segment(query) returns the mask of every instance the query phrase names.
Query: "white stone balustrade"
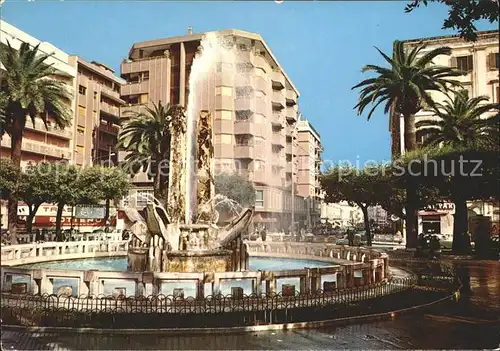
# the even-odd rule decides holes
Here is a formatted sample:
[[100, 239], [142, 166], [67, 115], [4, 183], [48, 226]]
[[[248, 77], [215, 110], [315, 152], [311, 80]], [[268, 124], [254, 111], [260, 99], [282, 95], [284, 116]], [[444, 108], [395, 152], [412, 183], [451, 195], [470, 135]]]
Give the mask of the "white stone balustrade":
[[[287, 243], [247, 242], [249, 253], [253, 256], [310, 259], [333, 263], [331, 266], [288, 270], [225, 272], [178, 273], [170, 272], [159, 273], [145, 272], [141, 273], [127, 272], [92, 271], [37, 269], [23, 269], [12, 266], [48, 261], [98, 257], [126, 256], [128, 247], [128, 241], [83, 241], [79, 242], [62, 242], [5, 246], [1, 248], [2, 259], [1, 278], [3, 292], [10, 292], [14, 276], [25, 276], [29, 282], [27, 292], [34, 294], [52, 294], [54, 279], [77, 279], [77, 291], [72, 291], [75, 296], [104, 294], [104, 281], [119, 290], [124, 280], [135, 283], [135, 292], [127, 291], [127, 295], [160, 295], [162, 284], [181, 281], [193, 282], [196, 286], [196, 298], [201, 299], [209, 295], [215, 295], [221, 292], [221, 281], [252, 281], [252, 293], [259, 295], [263, 293], [279, 293], [276, 289], [278, 279], [297, 278], [300, 283], [296, 289], [302, 294], [314, 293], [323, 288], [321, 284], [323, 278], [335, 276], [335, 282], [325, 280], [326, 286], [338, 289], [360, 286], [368, 286], [385, 281], [388, 264], [387, 254], [372, 249], [314, 243]], [[207, 283], [211, 284], [211, 291], [204, 291]]]

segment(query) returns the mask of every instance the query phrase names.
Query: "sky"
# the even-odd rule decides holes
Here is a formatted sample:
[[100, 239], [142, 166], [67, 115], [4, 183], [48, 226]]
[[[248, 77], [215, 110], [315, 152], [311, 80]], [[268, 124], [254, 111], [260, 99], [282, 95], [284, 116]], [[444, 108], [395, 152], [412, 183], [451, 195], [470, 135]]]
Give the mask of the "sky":
[[[210, 1], [177, 1], [173, 2], [145, 1], [6, 0], [2, 6], [2, 19], [42, 41], [47, 41], [71, 55], [78, 55], [89, 61], [99, 61], [115, 69], [118, 74], [120, 63], [135, 42], [188, 34], [186, 29], [192, 25], [194, 33], [233, 28], [260, 34], [300, 93], [299, 108], [304, 118], [310, 121], [321, 136], [324, 151], [322, 157], [328, 163], [348, 161], [361, 166], [368, 161], [390, 160], [390, 137], [388, 129], [388, 115], [384, 115], [382, 109], [374, 114], [369, 122], [365, 114], [359, 117], [353, 109], [357, 102], [358, 93], [350, 88], [370, 75], [361, 73], [361, 68], [367, 64], [383, 65], [384, 61], [374, 47], [391, 54], [393, 41], [456, 33], [440, 29], [448, 9], [442, 4], [433, 4], [409, 14], [404, 13], [405, 1], [285, 1], [279, 4], [271, 0], [222, 2]], [[479, 30], [498, 29], [498, 24], [478, 23]]]

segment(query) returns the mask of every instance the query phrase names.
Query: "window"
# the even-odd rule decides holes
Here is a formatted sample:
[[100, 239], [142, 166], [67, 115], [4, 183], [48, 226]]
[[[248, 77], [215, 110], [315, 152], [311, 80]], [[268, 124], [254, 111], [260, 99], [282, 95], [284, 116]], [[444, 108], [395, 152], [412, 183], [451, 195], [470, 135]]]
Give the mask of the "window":
[[500, 67], [500, 55], [497, 51], [497, 53], [490, 53], [488, 56], [488, 66], [489, 70], [498, 70]]
[[234, 118], [238, 121], [247, 121], [252, 116], [253, 112], [250, 110], [239, 110], [235, 111], [235, 113], [236, 118]]
[[235, 141], [236, 145], [241, 146], [247, 146], [251, 144], [251, 140], [250, 136], [246, 135], [235, 135]]
[[147, 104], [148, 102], [148, 94], [141, 94], [139, 99], [139, 103], [142, 104]]
[[77, 129], [78, 134], [80, 135], [84, 135], [85, 133], [85, 128], [83, 127], [78, 126]]
[[142, 81], [148, 81], [149, 79], [149, 71], [146, 71], [142, 73]]
[[255, 206], [258, 207], [264, 207], [264, 194], [263, 190], [256, 190], [255, 197]]
[[84, 146], [78, 145], [77, 146], [77, 152], [80, 154], [84, 154]]
[[95, 92], [93, 94], [93, 99], [96, 100], [97, 100], [97, 96], [98, 94], [99, 93]]
[[246, 87], [236, 87], [236, 94], [237, 98], [248, 98], [252, 96], [253, 88], [249, 86], [244, 86]]
[[460, 56], [455, 58], [456, 60], [456, 65], [453, 66], [457, 68], [460, 70], [467, 72], [469, 72], [473, 70], [473, 58], [472, 54], [467, 56]]
[[85, 116], [86, 114], [86, 108], [82, 106], [78, 106], [78, 109], [79, 115]]
[[496, 98], [495, 102], [498, 103], [500, 102], [500, 86], [497, 86], [496, 89]]
[[87, 88], [81, 85], [79, 85], [79, 94], [84, 95], [86, 95], [86, 92]]

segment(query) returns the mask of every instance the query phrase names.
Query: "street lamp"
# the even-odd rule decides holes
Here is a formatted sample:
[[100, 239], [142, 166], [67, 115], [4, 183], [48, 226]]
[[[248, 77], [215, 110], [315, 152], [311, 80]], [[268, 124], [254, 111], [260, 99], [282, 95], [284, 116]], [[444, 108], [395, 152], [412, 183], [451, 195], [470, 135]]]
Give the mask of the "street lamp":
[[294, 144], [295, 135], [297, 131], [297, 128], [298, 124], [302, 118], [302, 113], [299, 112], [297, 116], [297, 120], [293, 126], [292, 133], [292, 138], [291, 153], [292, 151], [291, 164], [292, 175], [291, 184], [291, 216], [292, 228], [291, 233], [292, 237], [294, 236], [295, 232], [295, 190], [294, 163], [295, 159], [294, 154], [295, 156], [294, 149]]

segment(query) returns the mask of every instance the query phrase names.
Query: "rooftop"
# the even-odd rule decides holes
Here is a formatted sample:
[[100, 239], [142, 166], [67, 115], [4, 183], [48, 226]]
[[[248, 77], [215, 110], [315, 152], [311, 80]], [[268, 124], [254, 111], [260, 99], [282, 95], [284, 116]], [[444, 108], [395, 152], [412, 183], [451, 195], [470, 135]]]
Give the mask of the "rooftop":
[[[134, 52], [139, 49], [152, 48], [156, 47], [160, 48], [172, 44], [176, 43], [193, 41], [202, 39], [204, 35], [212, 32], [204, 32], [202, 33], [195, 33], [182, 36], [178, 36], [135, 43], [129, 51], [129, 58], [131, 59]], [[264, 40], [261, 35], [236, 29], [225, 29], [227, 30], [213, 31], [214, 32], [223, 35], [232, 35], [245, 38], [259, 41], [265, 48], [273, 62], [281, 71], [285, 77], [288, 83], [298, 96], [301, 95], [277, 60]]]
[[[403, 40], [402, 42], [406, 44], [422, 42], [423, 41], [427, 42], [432, 41], [449, 41], [450, 39], [458, 41], [466, 41], [458, 35], [447, 35], [445, 36], [440, 36], [428, 37], [412, 39]], [[498, 41], [499, 31], [497, 30], [489, 30], [487, 31], [481, 31], [477, 32], [478, 40], [490, 38], [496, 38]]]

